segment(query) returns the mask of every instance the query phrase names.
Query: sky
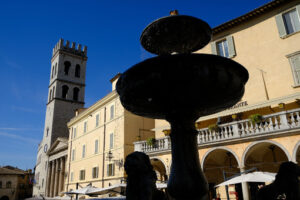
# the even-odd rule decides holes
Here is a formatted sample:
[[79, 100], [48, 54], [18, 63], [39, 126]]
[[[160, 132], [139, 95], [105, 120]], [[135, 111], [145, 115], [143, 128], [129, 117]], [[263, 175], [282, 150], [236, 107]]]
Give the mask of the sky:
[[85, 107], [89, 107], [106, 95], [111, 91], [111, 84], [109, 80], [119, 72], [123, 72], [133, 65], [153, 56], [142, 48], [139, 42], [140, 35], [145, 27], [155, 19], [168, 15], [170, 10], [178, 9], [180, 14], [189, 15], [199, 18], [207, 22], [212, 28], [246, 13], [270, 1], [268, 0], [216, 0], [212, 1], [190, 0], [155, 0], [149, 1], [139, 0], [85, 0], [51, 0], [35, 0], [18, 0], [0, 1], [0, 166], [9, 165], [18, 167], [22, 169], [33, 169], [36, 162], [37, 147], [42, 138], [44, 126], [47, 97], [51, 66], [52, 49], [60, 38], [88, 46], [88, 54], [85, 95]]

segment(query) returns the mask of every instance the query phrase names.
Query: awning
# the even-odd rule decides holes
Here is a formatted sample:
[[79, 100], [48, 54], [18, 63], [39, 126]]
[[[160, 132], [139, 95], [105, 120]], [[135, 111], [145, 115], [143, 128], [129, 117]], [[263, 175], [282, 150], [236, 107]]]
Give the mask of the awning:
[[216, 186], [214, 187], [218, 187], [226, 185], [231, 185], [240, 183], [245, 182], [271, 182], [275, 180], [276, 173], [262, 172], [253, 172], [251, 173], [243, 174], [239, 176], [235, 177]]
[[[245, 106], [229, 109], [210, 115], [205, 116], [198, 119], [197, 122], [203, 121], [220, 117], [228, 116], [231, 115], [248, 111], [271, 106], [277, 105], [280, 103], [289, 103], [294, 102], [298, 100], [300, 100], [300, 92], [298, 92], [290, 95], [276, 98], [260, 102], [252, 104]], [[164, 125], [166, 126], [156, 127], [153, 129], [150, 130], [154, 131], [160, 131], [166, 129], [170, 129], [170, 125]]]

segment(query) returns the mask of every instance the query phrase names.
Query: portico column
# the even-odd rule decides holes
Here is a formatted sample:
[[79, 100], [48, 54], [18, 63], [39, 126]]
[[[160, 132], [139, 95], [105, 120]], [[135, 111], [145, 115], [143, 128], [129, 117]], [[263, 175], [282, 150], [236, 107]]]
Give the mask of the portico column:
[[[243, 199], [246, 200], [250, 200], [249, 191], [249, 184], [247, 182], [243, 182], [241, 183], [242, 185]], [[245, 167], [243, 166], [244, 167], [240, 167], [240, 171], [241, 173], [245, 171]]]
[[52, 162], [48, 162], [48, 169], [47, 174], [46, 189], [46, 196], [49, 197], [50, 195], [50, 189], [51, 181], [52, 177], [51, 179], [52, 173]]
[[58, 192], [58, 188], [59, 178], [59, 170], [58, 172], [59, 166], [59, 160], [57, 159], [55, 160], [56, 162], [55, 179], [54, 190], [54, 195], [52, 196], [57, 196]]
[[63, 177], [64, 173], [63, 175], [64, 170], [63, 168], [64, 164], [63, 157], [62, 157], [58, 160], [60, 160], [60, 168], [59, 168], [60, 170], [58, 171], [59, 175], [59, 180], [58, 189], [58, 193], [59, 195], [62, 190], [63, 182]]
[[55, 160], [53, 160], [52, 163], [51, 178], [50, 188], [50, 192], [49, 196], [52, 197], [53, 197], [54, 189], [55, 175], [55, 166], [56, 168], [55, 164]]

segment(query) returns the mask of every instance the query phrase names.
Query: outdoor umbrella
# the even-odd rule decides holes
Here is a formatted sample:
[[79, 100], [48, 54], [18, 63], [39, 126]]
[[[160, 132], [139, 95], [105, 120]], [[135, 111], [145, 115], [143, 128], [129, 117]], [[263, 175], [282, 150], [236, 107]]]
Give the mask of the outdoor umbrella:
[[88, 186], [79, 189], [67, 192], [64, 193], [67, 194], [77, 194], [88, 195], [89, 193], [95, 191], [93, 190], [101, 189], [90, 185], [86, 185]]
[[[89, 195], [101, 195], [111, 193], [117, 193], [119, 194], [123, 191], [121, 190], [125, 190], [126, 186], [125, 182], [120, 184], [116, 184], [105, 188], [101, 188], [93, 189], [94, 190], [87, 193]], [[158, 189], [163, 189], [167, 187], [167, 184], [165, 183], [157, 183], [156, 185]]]
[[253, 172], [251, 173], [243, 174], [239, 176], [235, 177], [216, 186], [214, 187], [220, 187], [220, 186], [236, 184], [244, 182], [270, 182], [275, 180], [275, 177], [276, 173], [262, 172]]

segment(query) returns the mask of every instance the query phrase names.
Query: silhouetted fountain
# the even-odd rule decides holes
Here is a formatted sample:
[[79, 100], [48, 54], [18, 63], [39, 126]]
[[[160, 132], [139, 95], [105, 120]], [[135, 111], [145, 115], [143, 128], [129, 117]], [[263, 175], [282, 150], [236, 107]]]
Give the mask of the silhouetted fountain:
[[117, 89], [122, 105], [131, 112], [138, 115], [158, 119], [166, 119], [171, 125], [171, 134], [172, 160], [171, 173], [168, 185], [168, 190], [171, 196], [177, 200], [206, 199], [208, 191], [208, 186], [204, 176], [201, 170], [197, 145], [197, 131], [195, 128], [195, 121], [200, 117], [221, 111], [234, 105], [240, 100], [244, 93], [244, 86], [248, 79], [248, 73], [246, 69], [238, 63], [226, 58], [214, 55], [192, 53], [208, 44], [211, 39], [212, 30], [207, 23], [199, 19], [190, 16], [180, 15], [176, 15], [161, 18], [156, 20], [146, 27], [141, 36], [140, 40], [143, 47], [148, 51], [159, 56], [148, 59], [133, 66], [121, 75], [117, 83]]

